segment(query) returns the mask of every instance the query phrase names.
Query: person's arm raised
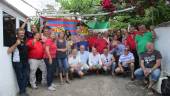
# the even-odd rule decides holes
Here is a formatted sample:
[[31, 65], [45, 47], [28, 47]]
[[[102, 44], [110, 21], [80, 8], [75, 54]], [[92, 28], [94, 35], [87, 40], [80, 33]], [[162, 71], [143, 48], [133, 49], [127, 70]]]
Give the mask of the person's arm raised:
[[21, 28], [25, 28], [25, 27], [29, 20], [29, 18], [26, 18], [25, 22], [21, 25]]
[[8, 48], [7, 53], [10, 54], [14, 51], [17, 46], [21, 44], [21, 41], [18, 39], [15, 44], [14, 44], [10, 47]]

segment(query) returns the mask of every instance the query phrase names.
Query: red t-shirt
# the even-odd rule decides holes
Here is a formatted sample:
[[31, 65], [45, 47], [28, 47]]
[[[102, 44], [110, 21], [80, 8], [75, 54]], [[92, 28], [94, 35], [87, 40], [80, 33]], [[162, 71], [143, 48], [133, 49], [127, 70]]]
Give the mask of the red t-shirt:
[[89, 46], [91, 49], [94, 45], [97, 39], [97, 37], [95, 36], [91, 36], [93, 37], [90, 37], [87, 39], [89, 44]]
[[125, 45], [128, 46], [129, 46], [130, 50], [135, 50], [136, 48], [136, 44], [135, 39], [131, 33], [130, 36], [129, 34], [125, 41], [126, 42]]
[[28, 51], [28, 58], [31, 59], [43, 59], [44, 51], [43, 45], [41, 41], [37, 41], [33, 43], [33, 40], [35, 39], [31, 39], [27, 41]]
[[[47, 39], [44, 45], [46, 46], [44, 47], [49, 46], [50, 47], [49, 50], [50, 54], [52, 58], [56, 58], [56, 53], [57, 49], [56, 42], [55, 43], [52, 39], [48, 38], [50, 39]], [[44, 58], [49, 58], [46, 52], [45, 51]]]
[[127, 38], [126, 38], [124, 42], [125, 46], [129, 46], [130, 48], [130, 50], [136, 50], [136, 47], [135, 36], [139, 34], [139, 32], [137, 31], [132, 32], [134, 33], [129, 34]]
[[103, 52], [104, 48], [107, 48], [108, 46], [108, 44], [106, 40], [102, 38], [98, 38], [96, 41], [94, 46], [95, 46], [97, 50], [101, 55]]

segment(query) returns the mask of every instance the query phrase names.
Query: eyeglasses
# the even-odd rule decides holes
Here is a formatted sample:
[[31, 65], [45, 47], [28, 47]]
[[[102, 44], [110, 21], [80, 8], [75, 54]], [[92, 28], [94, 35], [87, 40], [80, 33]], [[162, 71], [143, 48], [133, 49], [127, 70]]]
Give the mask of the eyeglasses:
[[108, 58], [106, 58], [106, 62], [109, 62]]

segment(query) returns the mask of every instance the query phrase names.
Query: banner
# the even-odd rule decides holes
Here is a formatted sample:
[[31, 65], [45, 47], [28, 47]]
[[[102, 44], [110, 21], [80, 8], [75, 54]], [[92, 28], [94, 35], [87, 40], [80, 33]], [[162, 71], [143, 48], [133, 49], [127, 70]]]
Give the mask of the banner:
[[103, 22], [95, 21], [97, 22], [93, 21], [92, 22], [88, 22], [87, 24], [89, 28], [95, 32], [103, 32], [108, 31], [110, 26], [109, 22]]
[[77, 24], [81, 21], [77, 20], [70, 19], [60, 18], [53, 18], [45, 17], [41, 16], [40, 18], [41, 18], [40, 20], [41, 26], [42, 29], [44, 26], [47, 26], [51, 28], [52, 30], [52, 31], [56, 32], [60, 32], [64, 30], [66, 30], [72, 34], [76, 34], [77, 30]]

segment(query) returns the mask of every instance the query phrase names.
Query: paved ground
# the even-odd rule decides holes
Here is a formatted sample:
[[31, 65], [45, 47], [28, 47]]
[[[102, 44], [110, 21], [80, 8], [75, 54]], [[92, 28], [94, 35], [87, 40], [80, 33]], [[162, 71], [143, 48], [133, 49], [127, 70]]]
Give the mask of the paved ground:
[[55, 82], [58, 86], [56, 91], [48, 91], [46, 87], [40, 86], [39, 85], [39, 89], [35, 90], [33, 90], [30, 88], [28, 88], [28, 94], [29, 92], [31, 96], [160, 96], [155, 94], [154, 95], [148, 94], [148, 92], [142, 85], [135, 81], [135, 82], [130, 81], [130, 79], [126, 77], [127, 78], [121, 77], [116, 77], [112, 78], [111, 76], [107, 76], [99, 75], [98, 76], [94, 75], [92, 76], [87, 76], [81, 79], [78, 78], [71, 81], [71, 84], [67, 84], [61, 85], [56, 80]]

